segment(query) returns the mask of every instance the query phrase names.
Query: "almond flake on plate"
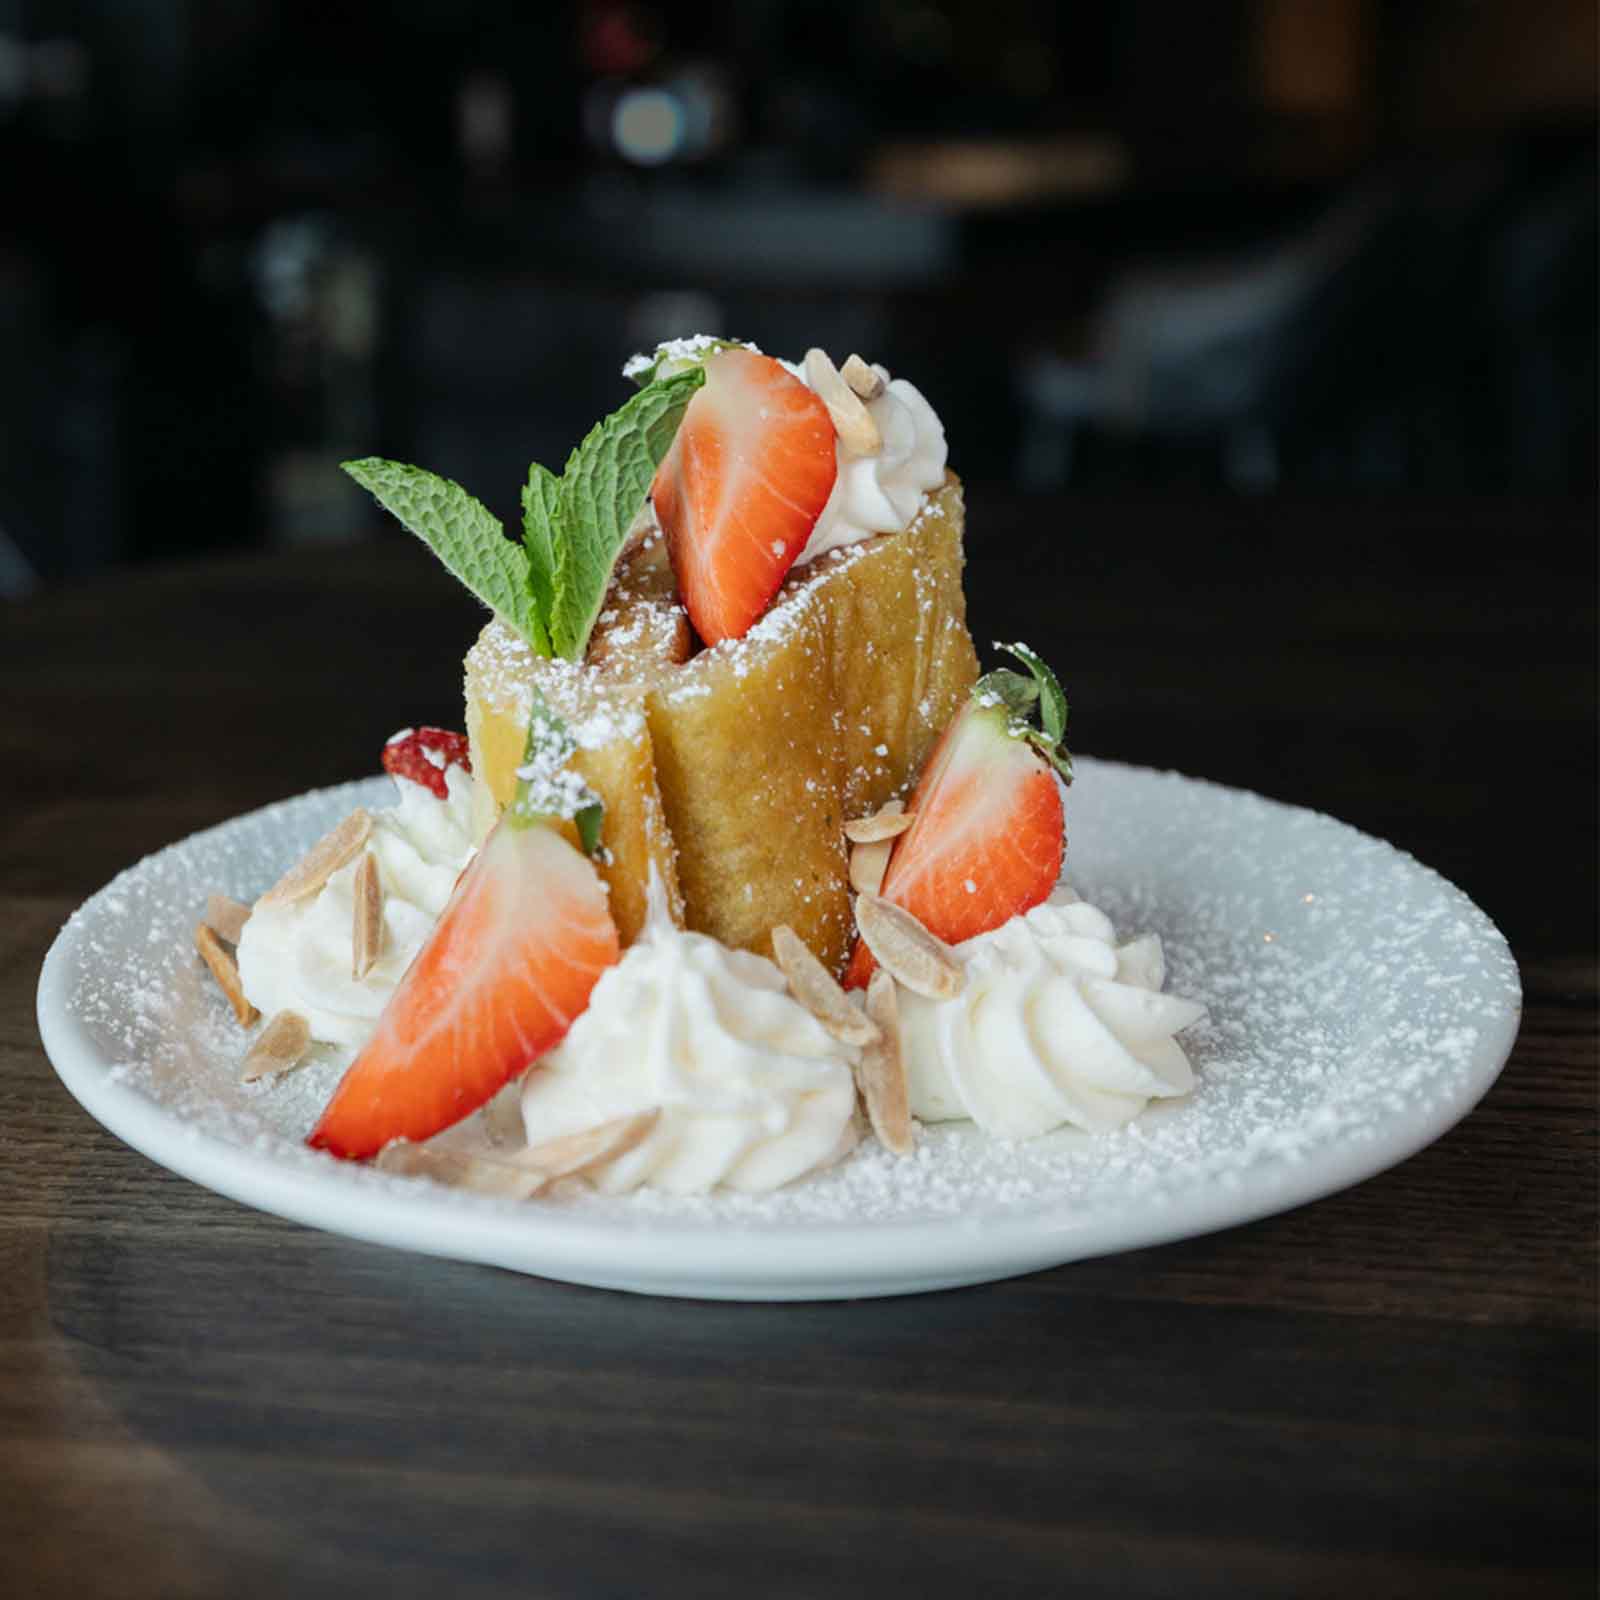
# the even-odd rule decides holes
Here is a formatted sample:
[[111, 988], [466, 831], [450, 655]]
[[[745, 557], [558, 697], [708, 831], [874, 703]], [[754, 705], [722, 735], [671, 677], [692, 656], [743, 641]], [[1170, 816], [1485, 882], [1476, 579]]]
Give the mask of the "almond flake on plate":
[[881, 890], [894, 846], [892, 838], [876, 842], [857, 844], [849, 851], [848, 874], [851, 887], [859, 894], [876, 894]]
[[965, 971], [950, 949], [907, 910], [869, 892], [858, 895], [855, 908], [858, 928], [871, 953], [896, 980], [915, 993], [938, 1001], [955, 997], [964, 988]]
[[363, 808], [358, 808], [318, 841], [311, 850], [257, 900], [257, 907], [297, 901], [319, 891], [335, 873], [352, 859], [365, 845], [372, 832], [372, 816]]
[[774, 957], [794, 997], [822, 1026], [831, 1036], [846, 1044], [863, 1047], [872, 1044], [878, 1037], [878, 1029], [872, 1020], [854, 1005], [842, 988], [799, 936], [788, 925], [780, 924], [773, 928], [771, 935]]
[[866, 1000], [867, 1013], [879, 1028], [879, 1039], [863, 1050], [856, 1077], [873, 1131], [890, 1152], [902, 1156], [911, 1154], [914, 1147], [914, 1126], [910, 1117], [908, 1082], [900, 1046], [898, 1027], [898, 1006], [895, 984], [887, 969], [880, 966], [869, 981]]
[[204, 922], [223, 939], [235, 945], [239, 943], [244, 927], [251, 913], [249, 906], [220, 893], [213, 893], [208, 896]]
[[245, 1056], [241, 1072], [242, 1081], [253, 1082], [263, 1077], [288, 1071], [300, 1063], [311, 1046], [311, 1030], [306, 1018], [290, 1009], [275, 1013], [254, 1041]]
[[218, 934], [202, 921], [195, 928], [195, 942], [197, 950], [226, 996], [240, 1025], [249, 1026], [259, 1019], [259, 1013], [245, 995], [235, 959]]

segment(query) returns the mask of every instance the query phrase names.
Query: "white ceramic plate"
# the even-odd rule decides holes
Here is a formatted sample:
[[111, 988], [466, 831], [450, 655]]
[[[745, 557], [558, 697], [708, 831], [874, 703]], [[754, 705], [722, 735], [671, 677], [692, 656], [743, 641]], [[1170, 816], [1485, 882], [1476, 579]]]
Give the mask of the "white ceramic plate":
[[354, 804], [387, 804], [387, 778], [306, 794], [191, 837], [126, 871], [76, 912], [55, 941], [42, 970], [37, 1006], [44, 1045], [60, 1077], [92, 1116], [145, 1155], [204, 1186], [271, 1213], [365, 1240], [580, 1283], [656, 1294], [766, 1300], [864, 1297], [959, 1286], [1208, 1232], [1292, 1207], [1358, 1182], [1402, 1160], [1449, 1129], [1483, 1095], [1509, 1054], [1519, 1018], [1519, 974], [1500, 933], [1458, 889], [1395, 849], [1326, 817], [1177, 775], [1081, 759], [1070, 799], [1069, 883], [1111, 915], [1123, 936], [1154, 929], [1166, 943], [1170, 989], [1205, 1001], [1210, 1017], [1182, 1036], [1200, 1077], [1196, 1091], [1107, 1136], [1062, 1132], [1017, 1145], [987, 1140], [967, 1123], [925, 1129], [916, 1157], [898, 1162], [869, 1141], [839, 1167], [767, 1197], [576, 1194], [515, 1204], [339, 1163], [300, 1144], [341, 1070], [336, 1060], [308, 1066], [276, 1086], [236, 1082], [246, 1039], [192, 952], [191, 929], [211, 890], [250, 900]]

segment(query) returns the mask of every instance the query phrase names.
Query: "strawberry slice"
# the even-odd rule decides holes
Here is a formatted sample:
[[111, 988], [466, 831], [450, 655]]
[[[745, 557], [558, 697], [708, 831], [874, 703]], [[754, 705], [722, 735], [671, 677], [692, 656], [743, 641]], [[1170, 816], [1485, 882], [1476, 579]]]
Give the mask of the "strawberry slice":
[[619, 941], [602, 882], [591, 862], [550, 825], [523, 822], [508, 812], [464, 871], [437, 925], [389, 1000], [374, 1035], [345, 1074], [307, 1143], [350, 1159], [371, 1156], [393, 1139], [424, 1140], [474, 1111], [533, 1061], [557, 1045], [585, 1006], [601, 973], [619, 958]]
[[705, 383], [690, 401], [672, 445], [655, 478], [652, 496], [683, 602], [698, 635], [708, 645], [743, 636], [766, 609], [805, 544], [832, 491], [837, 473], [836, 432], [824, 402], [776, 360], [741, 347], [721, 351], [705, 361]]
[[408, 730], [391, 738], [383, 749], [382, 764], [385, 771], [394, 776], [407, 778], [426, 787], [440, 800], [449, 798], [444, 768], [456, 764], [471, 772], [466, 734], [432, 727], [422, 727]]
[[[1003, 668], [985, 676], [934, 747], [908, 806], [916, 820], [897, 840], [879, 893], [909, 911], [944, 942], [955, 944], [985, 933], [1045, 900], [1058, 882], [1065, 846], [1059, 775], [1070, 783], [1070, 759], [1061, 743], [1067, 714], [1066, 700], [1048, 666], [1024, 645], [1008, 647], [1030, 670], [1031, 678]], [[847, 988], [864, 987], [877, 963], [858, 937], [843, 981]], [[1042, 729], [1027, 720], [1036, 705], [1041, 712]]]

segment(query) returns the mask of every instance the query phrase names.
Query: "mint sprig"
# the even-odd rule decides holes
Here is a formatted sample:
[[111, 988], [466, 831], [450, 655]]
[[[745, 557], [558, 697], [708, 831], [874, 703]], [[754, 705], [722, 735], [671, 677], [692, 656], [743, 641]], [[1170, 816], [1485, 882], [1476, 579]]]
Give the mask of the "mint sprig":
[[[1004, 706], [1008, 714], [1008, 732], [1031, 745], [1068, 784], [1073, 776], [1070, 754], [1063, 743], [1068, 715], [1068, 701], [1054, 673], [1038, 654], [1022, 642], [1006, 645], [996, 642], [995, 647], [1013, 656], [1028, 669], [1027, 676], [1002, 666], [982, 676], [974, 687], [973, 695]], [[1036, 727], [1031, 720], [1037, 708], [1041, 725]]]
[[[581, 659], [630, 528], [649, 491], [657, 468], [670, 447], [691, 398], [706, 377], [699, 366], [645, 387], [616, 412], [599, 422], [570, 456], [556, 492], [552, 518], [545, 490], [538, 501], [538, 513], [546, 518], [546, 535], [554, 555], [554, 585], [547, 621], [554, 654], [573, 660]], [[533, 534], [524, 533], [531, 547]]]
[[526, 555], [506, 538], [502, 524], [476, 499], [457, 483], [416, 467], [375, 457], [345, 462], [342, 468], [427, 546], [463, 584], [542, 654], [549, 654], [548, 638], [529, 589]]
[[502, 524], [460, 485], [420, 468], [375, 457], [345, 462], [344, 469], [432, 550], [446, 567], [539, 655], [582, 659], [623, 545], [695, 390], [704, 383], [704, 368], [698, 365], [647, 385], [597, 425], [571, 455], [561, 478], [533, 463], [522, 491], [523, 537], [520, 546], [507, 538]]

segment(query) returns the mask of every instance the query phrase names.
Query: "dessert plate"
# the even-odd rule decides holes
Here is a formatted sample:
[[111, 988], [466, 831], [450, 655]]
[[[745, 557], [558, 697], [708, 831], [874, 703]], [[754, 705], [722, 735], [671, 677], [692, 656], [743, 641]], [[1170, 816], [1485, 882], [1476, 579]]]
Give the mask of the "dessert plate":
[[275, 1085], [236, 1081], [246, 1038], [193, 953], [191, 929], [212, 890], [250, 900], [355, 804], [386, 804], [390, 781], [381, 778], [301, 795], [183, 840], [123, 873], [72, 916], [47, 954], [37, 996], [42, 1041], [62, 1081], [96, 1120], [151, 1159], [215, 1191], [274, 1214], [364, 1240], [594, 1286], [668, 1295], [755, 1300], [851, 1298], [923, 1291], [981, 1282], [1224, 1228], [1317, 1199], [1399, 1162], [1452, 1127], [1488, 1089], [1510, 1052], [1521, 1010], [1518, 971], [1501, 934], [1458, 889], [1393, 847], [1319, 814], [1178, 775], [1080, 758], [1072, 794], [1068, 882], [1111, 915], [1123, 937], [1153, 929], [1166, 944], [1170, 990], [1203, 1000], [1210, 1015], [1182, 1036], [1199, 1078], [1186, 1100], [1161, 1104], [1110, 1136], [1060, 1132], [1020, 1144], [988, 1140], [967, 1123], [925, 1129], [914, 1157], [896, 1160], [869, 1140], [842, 1164], [769, 1196], [599, 1196], [577, 1184], [558, 1197], [511, 1203], [341, 1163], [302, 1144], [343, 1063], [314, 1061]]

